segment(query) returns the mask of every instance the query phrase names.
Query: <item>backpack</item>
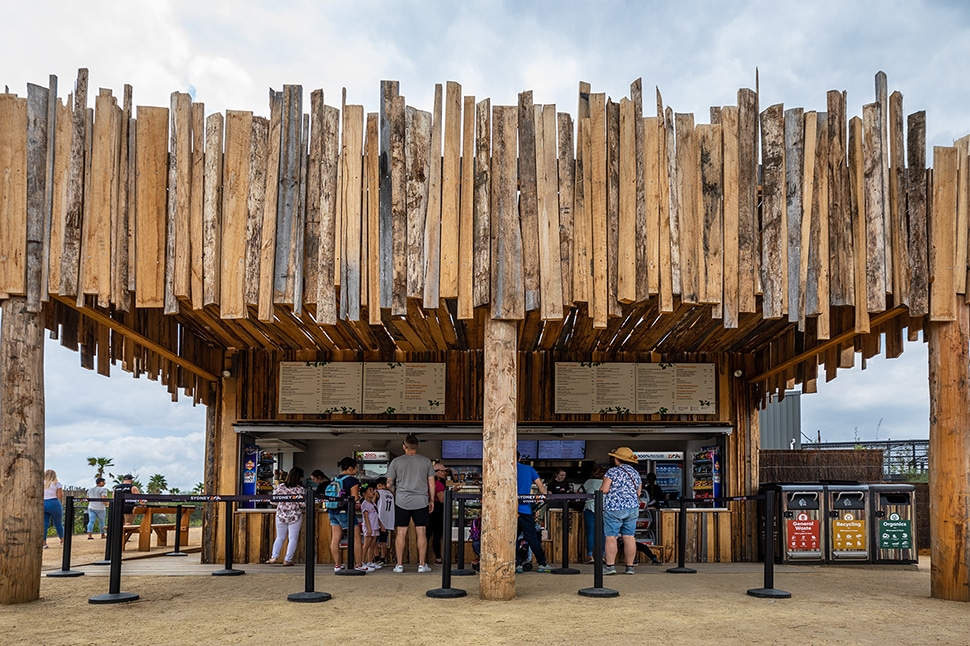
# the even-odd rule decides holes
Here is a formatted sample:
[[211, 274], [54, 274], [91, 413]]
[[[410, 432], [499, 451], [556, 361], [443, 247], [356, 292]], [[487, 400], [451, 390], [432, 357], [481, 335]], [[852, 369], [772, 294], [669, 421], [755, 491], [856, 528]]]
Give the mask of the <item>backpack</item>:
[[[343, 481], [347, 476], [337, 476], [327, 484], [325, 491], [325, 495], [330, 498], [342, 497]], [[326, 509], [331, 510], [337, 510], [344, 504], [339, 501], [326, 500], [325, 505]]]

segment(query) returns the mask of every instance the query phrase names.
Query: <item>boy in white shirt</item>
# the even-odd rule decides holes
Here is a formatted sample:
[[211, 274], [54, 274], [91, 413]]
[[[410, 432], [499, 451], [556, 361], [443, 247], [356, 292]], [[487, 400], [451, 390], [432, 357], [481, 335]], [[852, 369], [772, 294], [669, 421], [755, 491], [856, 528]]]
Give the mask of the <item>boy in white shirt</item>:
[[376, 563], [385, 564], [392, 530], [393, 531], [395, 519], [394, 514], [394, 496], [388, 487], [386, 477], [381, 477], [376, 480], [378, 499], [379, 536], [377, 540], [378, 556], [375, 560]]

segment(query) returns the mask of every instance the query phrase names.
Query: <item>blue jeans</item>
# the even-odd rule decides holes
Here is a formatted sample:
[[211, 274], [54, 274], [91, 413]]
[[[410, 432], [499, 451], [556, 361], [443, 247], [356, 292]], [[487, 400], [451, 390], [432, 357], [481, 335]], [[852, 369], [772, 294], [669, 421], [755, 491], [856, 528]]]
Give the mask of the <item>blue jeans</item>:
[[106, 526], [106, 510], [102, 509], [98, 510], [89, 508], [88, 511], [89, 518], [87, 526], [87, 534], [93, 534], [96, 519], [98, 521], [98, 525], [102, 534], [105, 534]]
[[[521, 532], [533, 553], [539, 566], [543, 566], [547, 565], [547, 561], [537, 533], [535, 520], [531, 513], [527, 514], [518, 513], [518, 531]], [[522, 565], [520, 562], [516, 565]]]
[[583, 515], [584, 517], [584, 525], [586, 537], [586, 553], [588, 557], [593, 555], [595, 536], [595, 514], [593, 510], [584, 509]]
[[64, 533], [62, 522], [63, 509], [59, 500], [55, 499], [44, 499], [44, 539], [45, 541], [52, 524], [58, 537], [63, 539]]
[[639, 515], [639, 508], [630, 508], [632, 509], [608, 510], [604, 510], [604, 527], [606, 536], [635, 536], [636, 521]]

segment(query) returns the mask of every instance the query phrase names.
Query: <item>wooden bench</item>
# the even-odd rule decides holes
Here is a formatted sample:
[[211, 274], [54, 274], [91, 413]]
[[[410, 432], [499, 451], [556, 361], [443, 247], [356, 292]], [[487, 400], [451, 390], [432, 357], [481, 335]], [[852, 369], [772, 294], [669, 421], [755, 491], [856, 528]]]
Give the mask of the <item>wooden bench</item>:
[[[175, 515], [179, 510], [175, 507], [135, 507], [134, 514], [142, 514], [142, 519], [139, 525], [123, 525], [123, 548], [131, 536], [137, 533], [139, 537], [138, 551], [147, 552], [151, 547], [151, 534], [155, 533], [157, 546], [168, 546], [168, 532], [176, 530], [176, 523], [152, 523], [153, 516], [159, 514]], [[181, 507], [181, 545], [185, 546], [188, 542], [189, 519], [194, 507]]]

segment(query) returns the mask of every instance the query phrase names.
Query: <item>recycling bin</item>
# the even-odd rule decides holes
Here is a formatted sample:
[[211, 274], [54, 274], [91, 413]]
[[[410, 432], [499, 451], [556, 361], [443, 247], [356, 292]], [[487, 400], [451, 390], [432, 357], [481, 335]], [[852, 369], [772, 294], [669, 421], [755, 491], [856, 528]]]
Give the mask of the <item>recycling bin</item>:
[[917, 563], [918, 557], [915, 517], [915, 489], [914, 485], [896, 484], [870, 485], [870, 497], [872, 509], [871, 533], [872, 559], [874, 563]]
[[832, 563], [843, 562], [868, 562], [870, 558], [868, 519], [870, 518], [869, 489], [868, 485], [827, 485], [825, 489], [826, 507], [828, 511], [828, 523], [827, 560]]

